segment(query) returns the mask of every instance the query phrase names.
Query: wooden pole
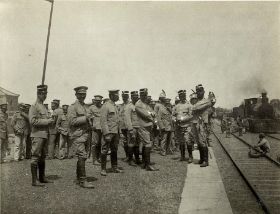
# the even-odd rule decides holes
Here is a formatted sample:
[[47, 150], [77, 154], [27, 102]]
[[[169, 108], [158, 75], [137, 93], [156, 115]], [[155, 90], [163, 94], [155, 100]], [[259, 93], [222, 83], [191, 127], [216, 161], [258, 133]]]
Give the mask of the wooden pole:
[[45, 80], [46, 68], [47, 64], [48, 50], [49, 42], [50, 32], [52, 19], [53, 9], [54, 1], [55, 0], [51, 1], [51, 5], [50, 16], [49, 20], [48, 31], [46, 45], [45, 53], [44, 62], [43, 70], [42, 81], [42, 85], [44, 85]]

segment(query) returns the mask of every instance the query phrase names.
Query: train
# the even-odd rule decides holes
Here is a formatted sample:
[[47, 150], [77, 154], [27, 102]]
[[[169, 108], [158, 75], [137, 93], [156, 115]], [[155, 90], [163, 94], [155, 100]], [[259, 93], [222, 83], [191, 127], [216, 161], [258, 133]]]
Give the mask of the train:
[[247, 119], [249, 124], [249, 131], [256, 133], [264, 132], [265, 133], [280, 133], [280, 99], [273, 99], [269, 104], [269, 99], [267, 96], [267, 92], [262, 92], [260, 97], [257, 97], [244, 99], [244, 102], [240, 106], [232, 108], [232, 116], [236, 119], [238, 116], [244, 119]]

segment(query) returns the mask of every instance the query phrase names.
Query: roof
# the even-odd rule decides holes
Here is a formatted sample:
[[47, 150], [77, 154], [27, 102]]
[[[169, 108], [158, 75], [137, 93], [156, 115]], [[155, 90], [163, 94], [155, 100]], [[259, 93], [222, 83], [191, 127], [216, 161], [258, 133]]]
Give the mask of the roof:
[[17, 97], [21, 95], [17, 94], [16, 94], [1, 87], [0, 88], [0, 96], [6, 95], [13, 96], [17, 96]]

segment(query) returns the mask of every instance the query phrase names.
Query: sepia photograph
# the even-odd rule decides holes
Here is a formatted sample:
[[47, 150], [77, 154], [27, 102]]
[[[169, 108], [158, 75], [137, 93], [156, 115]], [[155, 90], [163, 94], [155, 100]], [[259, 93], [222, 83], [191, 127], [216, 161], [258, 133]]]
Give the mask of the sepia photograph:
[[280, 214], [280, 1], [141, 1], [49, 0], [0, 0], [0, 158], [0, 214], [7, 214]]

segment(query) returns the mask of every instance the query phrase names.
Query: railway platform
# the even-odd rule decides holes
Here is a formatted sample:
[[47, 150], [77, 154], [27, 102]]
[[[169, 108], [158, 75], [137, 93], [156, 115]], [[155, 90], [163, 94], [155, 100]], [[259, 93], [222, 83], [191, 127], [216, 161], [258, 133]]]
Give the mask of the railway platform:
[[[187, 175], [185, 183], [181, 197], [181, 203], [179, 209], [179, 214], [214, 214], [233, 214], [232, 209], [225, 190], [216, 160], [213, 152], [211, 148], [209, 148], [210, 155], [209, 158], [209, 167], [201, 168], [199, 164], [192, 164], [194, 163], [188, 165]], [[197, 149], [193, 153], [195, 159], [199, 159], [199, 153]]]

